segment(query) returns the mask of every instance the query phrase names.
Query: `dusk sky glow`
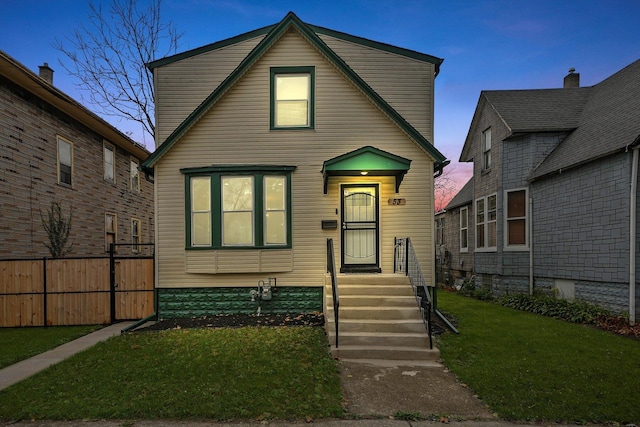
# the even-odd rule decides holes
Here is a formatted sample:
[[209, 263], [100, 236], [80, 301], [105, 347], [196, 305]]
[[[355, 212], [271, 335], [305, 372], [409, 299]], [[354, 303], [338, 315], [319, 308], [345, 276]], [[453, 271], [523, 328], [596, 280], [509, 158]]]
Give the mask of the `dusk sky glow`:
[[[179, 53], [279, 22], [290, 10], [307, 23], [444, 58], [440, 73], [435, 82], [435, 146], [452, 161], [450, 169], [459, 189], [470, 177], [472, 165], [457, 163], [481, 90], [559, 88], [570, 67], [581, 75], [581, 86], [590, 86], [598, 83], [640, 57], [640, 0], [446, 0], [436, 1], [402, 0], [310, 1], [190, 0], [162, 0], [162, 20], [171, 21], [183, 35], [180, 41]], [[39, 66], [46, 62], [55, 70], [54, 85], [91, 109], [59, 62], [67, 59], [50, 44], [55, 39], [63, 40], [86, 19], [88, 12], [87, 0], [0, 0], [0, 49], [36, 73]], [[133, 132], [133, 139], [153, 150], [153, 141], [143, 140], [141, 126], [105, 117], [111, 123], [122, 131]]]

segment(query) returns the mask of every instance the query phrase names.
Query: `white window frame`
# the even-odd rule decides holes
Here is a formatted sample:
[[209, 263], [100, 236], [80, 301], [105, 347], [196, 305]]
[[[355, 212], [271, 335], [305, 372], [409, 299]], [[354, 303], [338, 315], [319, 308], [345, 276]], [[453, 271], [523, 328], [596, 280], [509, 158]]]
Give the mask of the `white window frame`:
[[[131, 157], [130, 160], [130, 176], [129, 180], [130, 184], [130, 190], [133, 192], [140, 192], [140, 171], [139, 169], [140, 165], [139, 161], [135, 158]], [[135, 178], [135, 186], [134, 183], [134, 176]], [[134, 173], [135, 170], [135, 175]]]
[[[134, 253], [138, 253], [142, 251], [140, 246], [141, 240], [140, 241], [141, 229], [142, 225], [141, 220], [136, 218], [132, 218], [131, 223], [131, 229], [132, 251]], [[136, 231], [136, 223], [137, 225], [137, 234]]]
[[[110, 183], [116, 183], [116, 151], [115, 146], [105, 141], [103, 143], [103, 179]], [[110, 151], [112, 156], [111, 163], [108, 163], [106, 153], [108, 151]], [[111, 169], [112, 177], [110, 178], [107, 177], [107, 168], [109, 165]]]
[[[510, 251], [525, 251], [529, 250], [529, 228], [530, 224], [529, 201], [528, 188], [521, 188], [506, 190], [504, 192], [503, 208], [504, 216], [503, 214], [504, 245], [504, 249]], [[525, 203], [525, 217], [509, 217], [508, 202], [510, 192], [511, 193], [521, 192], [524, 191]], [[522, 220], [525, 219], [525, 244], [509, 244], [509, 221], [518, 220]]]
[[482, 132], [482, 170], [487, 171], [491, 169], [492, 165], [492, 150], [491, 128], [487, 128], [486, 130]]
[[[57, 146], [56, 144], [57, 152], [57, 170], [58, 184], [71, 187], [73, 188], [73, 184], [74, 180], [73, 177], [74, 173], [74, 147], [73, 143], [69, 140], [60, 136], [57, 136]], [[70, 165], [63, 164], [61, 160], [60, 152], [61, 148], [61, 142], [69, 145], [70, 155]], [[63, 165], [69, 167], [70, 171], [69, 173], [71, 182], [67, 183], [62, 181], [61, 166]]]
[[445, 220], [444, 216], [441, 216], [435, 219], [436, 244], [437, 246], [442, 245], [444, 245], [444, 224]]
[[[460, 223], [459, 221], [460, 228], [459, 235], [460, 253], [468, 253], [469, 239], [469, 218], [468, 214], [469, 212], [468, 207], [464, 206], [466, 207], [461, 207], [459, 212], [460, 218]], [[463, 246], [463, 232], [466, 233], [466, 245]], [[466, 220], [464, 225], [463, 223], [463, 218], [467, 219]]]
[[[476, 219], [475, 223], [476, 231], [475, 235], [476, 237], [476, 252], [493, 252], [497, 250], [497, 207], [498, 203], [497, 198], [497, 192], [489, 195], [476, 199], [475, 204], [475, 209]], [[489, 201], [493, 196], [496, 200], [495, 205], [495, 219], [489, 220]], [[490, 224], [494, 224], [496, 246], [488, 246], [490, 234], [489, 232]], [[483, 201], [484, 207], [483, 212], [484, 210], [482, 222], [478, 217], [479, 213], [478, 204], [479, 201]], [[478, 227], [482, 225], [483, 227], [483, 234], [482, 239], [485, 246], [478, 246], [481, 240], [479, 234]]]

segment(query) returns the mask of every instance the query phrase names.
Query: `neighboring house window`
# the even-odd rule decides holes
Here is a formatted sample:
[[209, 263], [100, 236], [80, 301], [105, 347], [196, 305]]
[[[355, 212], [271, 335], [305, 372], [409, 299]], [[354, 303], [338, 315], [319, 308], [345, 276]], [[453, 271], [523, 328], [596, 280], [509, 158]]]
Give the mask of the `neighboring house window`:
[[481, 198], [476, 200], [476, 249], [487, 249], [491, 250], [497, 248], [496, 225], [497, 213], [496, 194]]
[[58, 182], [62, 184], [72, 185], [73, 157], [73, 147], [72, 143], [60, 137], [57, 138], [58, 146]]
[[491, 153], [491, 127], [482, 133], [482, 145], [483, 161], [482, 166], [483, 164], [483, 170], [489, 170], [492, 164]]
[[140, 179], [139, 178], [139, 162], [135, 159], [132, 158], [130, 161], [130, 187], [131, 191], [136, 192], [140, 191], [139, 190]]
[[188, 171], [184, 171], [187, 175], [189, 218], [187, 247], [213, 247], [217, 248], [232, 247], [252, 248], [257, 247], [282, 247], [291, 245], [291, 191], [289, 171], [295, 169], [291, 167], [269, 167], [264, 171], [253, 171], [245, 170], [237, 175], [232, 173], [233, 167], [204, 168], [210, 172], [207, 176], [201, 174], [189, 176]]
[[527, 238], [527, 193], [526, 189], [506, 191], [506, 234], [505, 238], [506, 242], [506, 246], [517, 247], [525, 247], [528, 245]]
[[436, 232], [436, 245], [443, 245], [444, 243], [444, 218], [440, 217], [442, 218], [436, 218], [435, 222]]
[[117, 242], [117, 217], [115, 214], [107, 213], [105, 215], [105, 250], [108, 252], [110, 249], [110, 244]]
[[141, 222], [139, 219], [133, 218], [132, 219], [132, 252], [136, 253], [140, 252], [140, 245], [139, 247], [140, 241]]
[[103, 152], [104, 174], [104, 180], [111, 182], [115, 182], [115, 148], [111, 145], [103, 142]]
[[463, 206], [460, 210], [460, 252], [468, 252], [468, 208]]
[[314, 128], [314, 77], [315, 71], [314, 67], [279, 67], [271, 69], [271, 129]]

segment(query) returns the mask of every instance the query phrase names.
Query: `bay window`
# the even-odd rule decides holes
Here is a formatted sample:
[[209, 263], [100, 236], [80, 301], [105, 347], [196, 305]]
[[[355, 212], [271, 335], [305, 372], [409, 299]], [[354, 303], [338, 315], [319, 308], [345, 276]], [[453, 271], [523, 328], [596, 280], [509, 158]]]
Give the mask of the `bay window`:
[[291, 246], [291, 191], [290, 176], [295, 167], [289, 166], [214, 166], [182, 170], [186, 177], [187, 213], [187, 248], [279, 248]]

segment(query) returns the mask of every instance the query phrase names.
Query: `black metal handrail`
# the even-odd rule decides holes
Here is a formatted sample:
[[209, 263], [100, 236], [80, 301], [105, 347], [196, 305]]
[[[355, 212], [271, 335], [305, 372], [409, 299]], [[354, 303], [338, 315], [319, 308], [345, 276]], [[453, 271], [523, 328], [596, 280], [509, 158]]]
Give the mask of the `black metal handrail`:
[[410, 238], [394, 238], [394, 272], [404, 272], [409, 278], [414, 290], [414, 294], [416, 298], [429, 334], [430, 344], [432, 347], [432, 336], [431, 315], [432, 311], [452, 332], [458, 333], [457, 329], [439, 312], [437, 305], [437, 288], [434, 286], [428, 286], [422, 273], [417, 256], [412, 245]]
[[338, 348], [339, 344], [339, 303], [338, 284], [337, 277], [335, 269], [335, 261], [333, 243], [333, 239], [328, 237], [327, 242], [327, 273], [329, 273], [331, 277], [332, 292], [333, 306], [334, 311], [335, 333], [335, 347]]

